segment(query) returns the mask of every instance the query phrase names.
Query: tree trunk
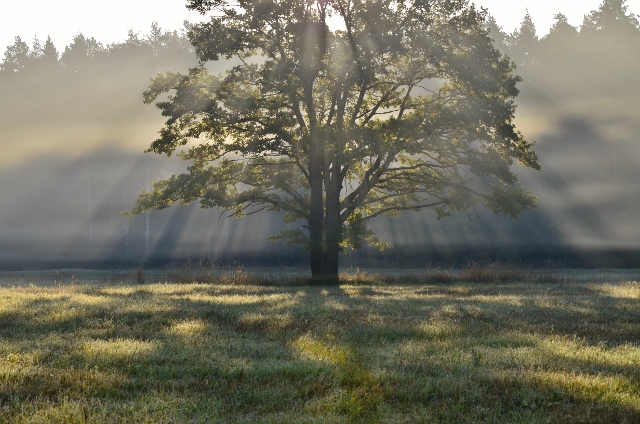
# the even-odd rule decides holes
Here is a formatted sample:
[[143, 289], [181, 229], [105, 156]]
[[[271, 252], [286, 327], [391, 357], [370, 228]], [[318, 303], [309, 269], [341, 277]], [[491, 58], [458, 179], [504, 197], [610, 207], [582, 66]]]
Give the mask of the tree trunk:
[[339, 245], [335, 244], [327, 245], [324, 254], [324, 267], [322, 276], [325, 277], [333, 283], [338, 283], [339, 272], [338, 268], [339, 262]]
[[312, 189], [311, 201], [312, 209], [310, 213], [309, 223], [308, 221], [310, 240], [311, 244], [310, 249], [310, 261], [312, 276], [321, 276], [324, 272], [324, 249], [323, 236], [324, 230], [323, 226], [322, 197], [319, 198], [320, 207], [317, 206], [318, 201], [314, 202], [313, 190]]
[[326, 277], [335, 278], [337, 284], [338, 275], [339, 259], [340, 244], [342, 240], [342, 225], [340, 217], [340, 189], [339, 176], [332, 172], [331, 178], [326, 180], [326, 209], [325, 232], [324, 271]]
[[312, 276], [316, 277], [324, 275], [324, 221], [323, 184], [320, 149], [316, 140], [312, 139], [312, 144], [310, 149], [309, 162], [310, 207], [308, 223], [310, 242], [310, 263]]
[[[310, 241], [310, 260], [312, 277], [318, 277], [328, 284], [337, 284], [338, 278], [339, 252], [341, 239], [340, 200], [339, 180], [333, 180], [339, 176], [324, 179], [320, 160], [324, 155], [317, 155], [310, 155], [310, 211], [308, 220]], [[323, 183], [326, 189], [326, 203], [324, 198]]]

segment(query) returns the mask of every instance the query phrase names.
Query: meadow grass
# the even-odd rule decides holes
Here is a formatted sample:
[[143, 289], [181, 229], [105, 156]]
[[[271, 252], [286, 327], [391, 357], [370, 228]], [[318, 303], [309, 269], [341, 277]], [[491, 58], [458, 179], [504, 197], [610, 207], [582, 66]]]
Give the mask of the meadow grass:
[[579, 281], [529, 274], [527, 283], [495, 276], [462, 283], [450, 275], [439, 283], [435, 277], [371, 276], [360, 272], [343, 277], [339, 286], [306, 285], [306, 278], [255, 277], [243, 270], [196, 284], [188, 279], [162, 281], [168, 274], [145, 272], [146, 284], [136, 284], [137, 272], [90, 279], [80, 271], [65, 271], [63, 277], [36, 275], [31, 283], [8, 284], [6, 274], [0, 288], [0, 423], [116, 423], [235, 422], [240, 423], [447, 422], [544, 423], [549, 422], [640, 423], [640, 284], [633, 281]]

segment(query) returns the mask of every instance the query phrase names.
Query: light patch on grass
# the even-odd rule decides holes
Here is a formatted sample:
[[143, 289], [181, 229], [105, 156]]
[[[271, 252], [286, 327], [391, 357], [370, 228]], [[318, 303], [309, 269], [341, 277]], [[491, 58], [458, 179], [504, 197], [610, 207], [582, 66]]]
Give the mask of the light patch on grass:
[[346, 296], [353, 297], [362, 295], [364, 291], [362, 287], [356, 286], [341, 286], [341, 288]]
[[540, 387], [549, 388], [553, 391], [598, 404], [616, 405], [633, 409], [640, 413], [640, 392], [637, 382], [633, 383], [623, 376], [615, 376], [583, 374], [554, 371], [536, 370], [532, 376], [532, 381]]
[[56, 323], [67, 321], [72, 321], [77, 319], [83, 315], [83, 310], [76, 306], [71, 306], [51, 311], [49, 314], [38, 317], [41, 322]]
[[201, 320], [185, 320], [173, 324], [167, 332], [168, 334], [182, 336], [187, 336], [191, 337], [200, 335], [206, 328], [205, 323]]
[[304, 335], [291, 342], [291, 345], [299, 356], [308, 360], [312, 360], [320, 362], [328, 362], [332, 364], [346, 364], [349, 354], [348, 350], [335, 344], [330, 344], [315, 338], [309, 335]]
[[300, 304], [301, 300], [306, 297], [306, 293], [299, 291], [295, 293], [283, 293], [275, 294], [268, 296], [264, 297], [266, 302], [270, 303], [269, 308], [270, 312], [278, 313], [278, 311], [290, 310]]
[[558, 366], [566, 367], [568, 362], [589, 364], [592, 371], [598, 373], [608, 368], [623, 367], [629, 367], [636, 370], [639, 379], [638, 382], [640, 389], [640, 346], [630, 344], [626, 344], [612, 348], [609, 348], [603, 344], [594, 346], [588, 344], [583, 340], [577, 338], [555, 337], [543, 338], [539, 343], [541, 348], [548, 352], [557, 356], [556, 362]]
[[159, 341], [146, 341], [131, 339], [117, 339], [115, 340], [93, 340], [82, 343], [81, 347], [81, 351], [86, 355], [93, 358], [98, 357], [108, 359], [122, 360], [131, 359], [139, 360], [141, 356], [147, 355], [155, 351], [159, 346]]
[[348, 305], [343, 302], [341, 302], [334, 298], [328, 298], [324, 304], [324, 306], [333, 310], [340, 311], [346, 311], [350, 309]]
[[29, 352], [13, 352], [5, 354], [0, 360], [0, 369], [5, 370], [14, 370], [18, 367], [28, 367], [37, 365], [41, 360], [41, 352], [37, 351], [31, 351]]
[[107, 306], [113, 301], [109, 297], [101, 295], [96, 295], [89, 293], [90, 294], [83, 293], [79, 293], [73, 296], [74, 302], [91, 307], [96, 307]]
[[142, 290], [142, 286], [105, 286], [100, 289], [100, 292], [105, 295], [112, 296], [127, 296], [139, 291]]
[[635, 299], [640, 298], [640, 282], [634, 281], [629, 281], [625, 282], [622, 282], [618, 284], [604, 284], [592, 285], [593, 288], [598, 291], [604, 295], [609, 296], [614, 298]]
[[264, 302], [268, 299], [264, 296], [256, 295], [246, 295], [239, 294], [235, 295], [222, 295], [214, 297], [211, 300], [212, 302], [221, 304], [230, 305], [242, 305], [259, 304]]
[[[129, 301], [120, 301], [118, 307], [119, 314], [142, 315], [150, 317], [154, 315], [159, 316], [172, 313], [176, 308], [168, 302], [155, 302], [151, 303], [132, 299]], [[144, 308], [140, 307], [144, 304]]]
[[416, 327], [418, 336], [428, 340], [442, 340], [454, 337], [457, 337], [461, 330], [460, 325], [450, 321], [431, 320], [431, 321], [421, 323]]
[[523, 297], [516, 295], [500, 295], [496, 296], [480, 295], [476, 295], [471, 298], [471, 300], [477, 301], [487, 305], [496, 305], [503, 306], [518, 307], [523, 306]]

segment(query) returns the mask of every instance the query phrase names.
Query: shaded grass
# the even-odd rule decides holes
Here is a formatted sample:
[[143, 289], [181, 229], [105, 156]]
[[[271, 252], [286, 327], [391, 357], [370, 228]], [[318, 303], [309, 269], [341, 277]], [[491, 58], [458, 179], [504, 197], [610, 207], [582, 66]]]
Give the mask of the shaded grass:
[[448, 267], [437, 267], [421, 269], [384, 269], [363, 271], [358, 268], [349, 270], [342, 270], [338, 279], [331, 277], [312, 277], [306, 269], [292, 268], [252, 268], [246, 269], [240, 265], [223, 267], [188, 262], [180, 269], [146, 269], [140, 266], [134, 270], [100, 270], [68, 269], [49, 271], [0, 271], [0, 286], [56, 286], [60, 288], [68, 286], [74, 287], [81, 280], [83, 284], [114, 285], [136, 285], [171, 282], [178, 284], [191, 284], [279, 286], [320, 286], [344, 284], [370, 286], [396, 284], [404, 285], [408, 284], [485, 283], [505, 283], [518, 282], [561, 284], [575, 282], [605, 283], [612, 282], [640, 280], [640, 269], [621, 269], [587, 270], [564, 268], [527, 268], [496, 262], [475, 262], [471, 261], [458, 268]]
[[[340, 286], [273, 285], [274, 281], [257, 285], [242, 272], [207, 283], [148, 283], [73, 280], [65, 283], [0, 288], [0, 422], [319, 422], [640, 422], [640, 285], [636, 282], [573, 281], [565, 278], [552, 282], [426, 283], [357, 273], [344, 277]], [[145, 272], [146, 281], [163, 276]]]
[[[269, 270], [265, 272], [248, 272], [241, 267], [229, 268], [218, 268], [197, 264], [193, 266], [188, 262], [181, 271], [171, 271], [158, 277], [162, 280], [185, 284], [193, 283], [214, 284], [265, 285], [282, 285], [293, 286], [354, 284], [359, 285], [404, 284], [423, 284], [469, 282], [525, 282], [548, 283], [564, 283], [575, 279], [549, 270], [525, 269], [497, 263], [470, 262], [460, 269], [434, 268], [428, 268], [418, 272], [387, 273], [373, 273], [363, 272], [358, 268], [354, 271], [341, 273], [339, 278], [331, 277], [312, 277], [308, 274], [299, 272], [293, 273]], [[139, 276], [142, 271], [139, 268], [136, 272], [136, 281], [140, 282]]]

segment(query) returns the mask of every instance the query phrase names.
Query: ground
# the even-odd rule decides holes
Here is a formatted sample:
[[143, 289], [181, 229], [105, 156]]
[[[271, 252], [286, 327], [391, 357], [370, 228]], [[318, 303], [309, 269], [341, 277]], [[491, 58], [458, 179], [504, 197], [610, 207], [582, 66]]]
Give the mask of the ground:
[[631, 273], [523, 272], [475, 274], [477, 281], [460, 281], [449, 273], [374, 276], [362, 273], [347, 275], [340, 286], [311, 286], [280, 271], [258, 278], [245, 270], [234, 270], [216, 278], [195, 272], [146, 272], [142, 284], [139, 272], [56, 271], [0, 273], [0, 422], [167, 422], [527, 422], [640, 422], [640, 285]]

